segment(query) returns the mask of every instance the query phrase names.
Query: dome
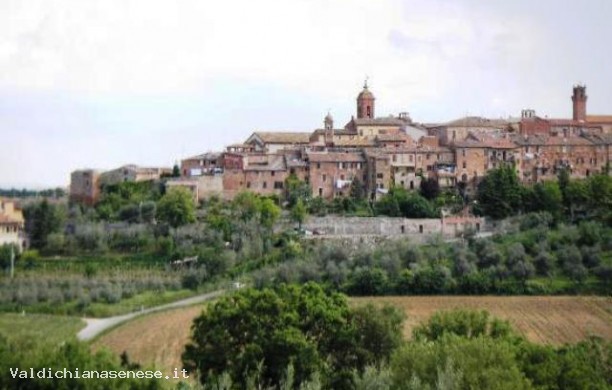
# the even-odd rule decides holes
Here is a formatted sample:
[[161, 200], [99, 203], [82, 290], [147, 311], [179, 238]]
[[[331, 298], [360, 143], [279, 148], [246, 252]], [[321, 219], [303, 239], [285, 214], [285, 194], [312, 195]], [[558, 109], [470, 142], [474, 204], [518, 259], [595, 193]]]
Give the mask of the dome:
[[367, 84], [365, 84], [363, 90], [359, 93], [358, 98], [359, 99], [375, 99], [374, 95], [372, 93], [368, 88]]
[[329, 112], [328, 112], [324, 119], [326, 121], [333, 121], [333, 118]]

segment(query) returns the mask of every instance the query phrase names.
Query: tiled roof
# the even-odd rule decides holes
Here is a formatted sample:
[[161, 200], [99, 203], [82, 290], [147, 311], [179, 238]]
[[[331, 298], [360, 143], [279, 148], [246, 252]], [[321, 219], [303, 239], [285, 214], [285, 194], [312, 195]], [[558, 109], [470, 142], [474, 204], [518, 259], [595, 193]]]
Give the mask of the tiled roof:
[[573, 146], [592, 145], [593, 143], [584, 137], [580, 136], [560, 137], [548, 136], [544, 135], [540, 135], [520, 136], [518, 135], [514, 137], [514, 142], [519, 145], [524, 146], [554, 146], [571, 145]]
[[186, 158], [185, 160], [202, 160], [200, 159], [209, 160], [217, 159], [221, 157], [222, 157], [222, 153], [216, 152], [207, 152], [202, 154]]
[[342, 139], [335, 141], [334, 142], [334, 146], [341, 147], [363, 147], [374, 146], [375, 144], [374, 140], [365, 138], [356, 138], [354, 139]]
[[257, 136], [265, 143], [290, 144], [295, 144], [300, 143], [305, 144], [309, 143], [311, 133], [303, 132], [262, 132], [258, 131], [253, 134]]
[[249, 160], [244, 168], [245, 171], [281, 171], [286, 170], [285, 160], [283, 155], [265, 155], [265, 159], [258, 159], [257, 161], [253, 161]]
[[377, 118], [354, 118], [354, 123], [359, 126], [365, 125], [374, 126], [402, 126], [407, 123], [403, 120], [395, 117], [381, 117]]
[[444, 126], [451, 127], [487, 127], [504, 128], [510, 123], [506, 120], [500, 119], [492, 119], [475, 116], [467, 116], [462, 118], [461, 118], [447, 122]]
[[408, 142], [412, 140], [412, 138], [407, 135], [402, 133], [397, 133], [399, 134], [381, 134], [377, 136], [376, 137], [377, 140], [381, 142], [395, 142], [399, 141]]
[[611, 123], [612, 125], [612, 115], [587, 115], [586, 120], [588, 121], [586, 122], [601, 123]]
[[365, 161], [364, 157], [362, 153], [350, 152], [338, 152], [318, 153], [312, 152], [307, 154], [309, 161], [314, 162], [363, 162]]

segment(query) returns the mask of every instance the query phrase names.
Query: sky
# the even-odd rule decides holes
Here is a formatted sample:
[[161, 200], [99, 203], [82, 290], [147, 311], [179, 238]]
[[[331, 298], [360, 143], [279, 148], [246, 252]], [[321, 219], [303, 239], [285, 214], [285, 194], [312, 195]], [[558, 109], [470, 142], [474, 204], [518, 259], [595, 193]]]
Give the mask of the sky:
[[146, 166], [170, 166], [184, 158], [243, 141], [254, 131], [309, 131], [321, 127], [328, 110], [333, 115], [336, 127], [343, 127], [355, 112], [355, 100], [366, 77], [375, 96], [377, 117], [407, 111], [415, 122], [444, 122], [470, 114], [496, 118], [520, 115], [521, 108], [534, 108], [539, 116], [571, 118], [571, 88], [576, 83], [587, 84], [588, 114], [612, 114], [612, 50], [612, 1], [608, 0], [479, 0], [210, 0], [0, 0], [0, 188], [68, 186], [72, 170], [87, 168], [110, 169], [130, 163]]

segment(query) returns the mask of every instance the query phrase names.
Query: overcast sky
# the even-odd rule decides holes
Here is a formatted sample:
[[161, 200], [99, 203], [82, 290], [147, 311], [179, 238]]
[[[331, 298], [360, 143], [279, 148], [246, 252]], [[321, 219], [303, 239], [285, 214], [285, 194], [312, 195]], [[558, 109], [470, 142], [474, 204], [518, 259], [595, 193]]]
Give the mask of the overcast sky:
[[341, 128], [355, 111], [355, 99], [367, 74], [376, 99], [376, 114], [382, 116], [407, 111], [416, 122], [448, 121], [467, 114], [495, 117], [519, 116], [521, 108], [533, 108], [540, 116], [571, 117], [571, 87], [578, 82], [587, 84], [589, 114], [612, 114], [612, 1], [454, 0], [450, 1], [422, 0], [231, 0], [215, 1], [99, 0], [0, 0], [0, 187], [20, 186], [37, 187], [68, 185], [70, 171], [86, 167], [108, 169], [128, 163], [169, 166], [179, 159], [245, 140], [254, 130], [309, 131], [320, 126], [329, 109]]

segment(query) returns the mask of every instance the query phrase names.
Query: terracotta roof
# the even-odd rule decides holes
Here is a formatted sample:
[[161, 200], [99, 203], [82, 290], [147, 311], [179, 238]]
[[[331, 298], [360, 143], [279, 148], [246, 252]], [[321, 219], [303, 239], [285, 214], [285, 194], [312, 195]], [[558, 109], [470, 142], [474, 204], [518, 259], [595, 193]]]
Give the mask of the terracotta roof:
[[244, 168], [245, 171], [282, 171], [286, 170], [285, 159], [283, 155], [276, 155], [272, 154], [270, 155], [264, 155], [264, 158], [255, 160], [248, 160], [246, 165]]
[[202, 154], [186, 158], [186, 159], [183, 160], [191, 160], [210, 159], [218, 159], [222, 157], [222, 153], [216, 152], [208, 152]]
[[513, 149], [519, 146], [510, 139], [502, 138], [494, 139], [496, 138], [487, 138], [489, 139], [477, 140], [470, 139], [463, 141], [458, 141], [454, 142], [455, 147], [464, 148], [482, 148], [505, 149]]
[[402, 126], [406, 124], [406, 121], [395, 117], [381, 117], [377, 118], [353, 118], [354, 124], [359, 126], [363, 125], [376, 126]]
[[365, 160], [363, 154], [359, 152], [329, 152], [325, 153], [307, 153], [309, 161], [314, 162], [364, 162]]
[[556, 146], [571, 145], [576, 146], [587, 145], [592, 145], [593, 143], [587, 139], [581, 136], [559, 137], [550, 136], [542, 135], [537, 135], [523, 136], [517, 135], [514, 139], [515, 143], [522, 146]]
[[371, 139], [363, 138], [357, 138], [353, 139], [341, 139], [337, 141], [334, 141], [334, 146], [343, 147], [364, 147], [373, 146], [375, 145], [375, 141]]
[[444, 126], [449, 127], [486, 127], [503, 128], [507, 127], [509, 122], [507, 120], [499, 119], [491, 119], [475, 116], [467, 116], [462, 118], [461, 118], [447, 122]]
[[612, 115], [587, 115], [586, 120], [588, 121], [586, 122], [603, 123], [611, 123], [612, 125]]
[[412, 138], [405, 134], [401, 133], [396, 133], [398, 134], [381, 134], [375, 137], [380, 142], [394, 142], [399, 141], [408, 142], [412, 140]]
[[292, 144], [300, 143], [305, 144], [309, 143], [311, 133], [303, 132], [261, 132], [259, 131], [254, 133], [251, 137], [255, 135], [259, 137], [264, 143]]
[[590, 141], [595, 144], [602, 145], [612, 145], [612, 134], [587, 134], [582, 136], [584, 137]]

